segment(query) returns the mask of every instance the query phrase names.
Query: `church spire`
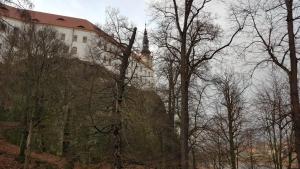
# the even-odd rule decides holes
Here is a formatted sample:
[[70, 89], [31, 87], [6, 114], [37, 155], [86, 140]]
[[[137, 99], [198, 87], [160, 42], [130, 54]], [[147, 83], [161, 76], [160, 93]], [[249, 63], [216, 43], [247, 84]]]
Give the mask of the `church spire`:
[[150, 50], [149, 49], [149, 44], [148, 35], [146, 27], [146, 23], [145, 26], [143, 41], [143, 46], [141, 54], [142, 52], [142, 54], [147, 56], [151, 54]]

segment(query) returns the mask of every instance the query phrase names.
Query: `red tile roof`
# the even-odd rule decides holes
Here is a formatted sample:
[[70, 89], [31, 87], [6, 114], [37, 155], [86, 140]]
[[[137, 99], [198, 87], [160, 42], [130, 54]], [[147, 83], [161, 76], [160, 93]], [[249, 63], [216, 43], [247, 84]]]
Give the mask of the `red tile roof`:
[[87, 20], [83, 19], [65, 16], [59, 15], [40, 12], [30, 10], [20, 9], [5, 5], [1, 4], [3, 5], [0, 5], [0, 15], [9, 18], [25, 21], [25, 20], [29, 18], [25, 16], [29, 16], [30, 20], [38, 24], [42, 24], [56, 26], [70, 28], [79, 29], [88, 31], [92, 31], [106, 38], [112, 42], [113, 43], [117, 43], [114, 39], [96, 26]]
[[96, 31], [95, 25], [84, 19], [77, 18], [52, 14], [40, 12], [29, 10], [20, 9], [5, 5], [1, 5], [0, 7], [0, 11], [1, 15], [7, 17], [19, 20], [24, 20], [24, 15], [29, 14], [32, 20], [33, 21], [42, 24], [52, 25], [57, 26], [70, 28], [74, 28], [81, 29], [89, 31]]

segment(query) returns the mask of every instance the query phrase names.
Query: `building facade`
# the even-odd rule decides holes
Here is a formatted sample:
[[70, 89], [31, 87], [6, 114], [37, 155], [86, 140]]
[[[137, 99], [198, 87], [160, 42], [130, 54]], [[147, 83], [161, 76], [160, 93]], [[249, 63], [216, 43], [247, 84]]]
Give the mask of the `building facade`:
[[[96, 26], [87, 20], [83, 19], [58, 15], [34, 11], [21, 9], [16, 8], [4, 5], [0, 5], [0, 13], [2, 18], [1, 27], [2, 32], [5, 32], [5, 29], [11, 28], [16, 29], [20, 28], [26, 24], [24, 18], [26, 14], [30, 19], [31, 23], [35, 24], [37, 28], [50, 27], [58, 32], [58, 38], [63, 41], [68, 46], [72, 56], [84, 61], [94, 62], [103, 66], [110, 71], [114, 73], [118, 73], [118, 68], [121, 62], [119, 57], [123, 46], [112, 37]], [[149, 42], [147, 32], [145, 28], [143, 43], [143, 48], [141, 53], [134, 52], [130, 58], [130, 62], [127, 73], [128, 78], [132, 77], [132, 85], [145, 89], [150, 89], [154, 87], [154, 74], [151, 53], [149, 49]]]

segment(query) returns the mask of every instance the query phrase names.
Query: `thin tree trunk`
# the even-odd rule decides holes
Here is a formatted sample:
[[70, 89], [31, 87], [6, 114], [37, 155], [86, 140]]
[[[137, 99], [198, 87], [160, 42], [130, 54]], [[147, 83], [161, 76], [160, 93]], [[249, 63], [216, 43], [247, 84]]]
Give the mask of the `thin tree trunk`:
[[168, 77], [169, 75], [169, 89], [168, 106], [168, 113], [170, 121], [170, 127], [172, 130], [173, 132], [175, 129], [174, 121], [175, 107], [175, 103], [174, 105], [175, 97], [174, 99], [175, 95], [174, 93], [175, 87], [174, 83], [173, 66], [173, 61], [170, 61], [169, 68]]
[[65, 169], [73, 169], [74, 167], [74, 162], [72, 152], [70, 145], [71, 136], [70, 138], [71, 130], [70, 132], [71, 128], [71, 112], [69, 106], [67, 106], [66, 111], [66, 119], [64, 127], [63, 140], [63, 155], [66, 159]]
[[236, 169], [236, 159], [235, 146], [234, 139], [233, 124], [233, 119], [231, 110], [228, 110], [228, 117], [229, 127], [228, 125], [229, 129], [229, 138], [230, 157], [231, 169]]
[[[188, 63], [189, 59], [186, 55], [186, 47], [185, 43], [182, 44], [181, 63], [180, 67], [181, 77], [181, 128], [180, 132], [181, 152], [181, 168], [184, 169], [188, 169], [189, 167], [188, 146], [189, 120], [189, 112], [188, 105], [189, 93], [188, 95], [189, 89], [189, 70]], [[185, 39], [187, 38], [183, 38], [181, 39]]]
[[193, 165], [193, 169], [197, 169], [197, 167], [196, 156], [195, 151], [193, 147], [192, 151]]
[[33, 122], [32, 117], [31, 117], [29, 125], [28, 137], [27, 138], [26, 147], [25, 156], [24, 169], [29, 169], [30, 160], [31, 150], [31, 140], [33, 132]]
[[25, 156], [26, 146], [28, 135], [28, 125], [26, 124], [27, 118], [27, 116], [25, 116], [24, 119], [24, 128], [22, 132], [21, 142], [20, 144], [19, 159], [22, 163], [25, 161]]
[[128, 67], [129, 62], [129, 58], [132, 52], [133, 45], [135, 40], [137, 28], [134, 28], [132, 35], [129, 41], [129, 44], [125, 50], [121, 59], [123, 59], [122, 60], [119, 71], [119, 76], [117, 80], [117, 90], [116, 92], [117, 98], [115, 107], [116, 123], [114, 126], [113, 134], [114, 136], [114, 168], [117, 169], [121, 169], [123, 168], [122, 155], [122, 136], [121, 132], [122, 128], [122, 119], [121, 108], [123, 100], [123, 97], [126, 85], [125, 83], [126, 75], [126, 71]]

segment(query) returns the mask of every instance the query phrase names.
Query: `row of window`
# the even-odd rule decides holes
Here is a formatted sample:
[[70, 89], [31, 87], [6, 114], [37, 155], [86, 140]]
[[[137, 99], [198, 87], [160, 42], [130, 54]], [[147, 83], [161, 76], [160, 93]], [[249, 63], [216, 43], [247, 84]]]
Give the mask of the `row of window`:
[[[0, 31], [6, 31], [7, 29], [7, 25], [5, 23], [1, 22], [0, 23]], [[63, 42], [66, 38], [66, 34], [62, 33], [60, 36], [60, 40], [63, 40]], [[77, 35], [73, 35], [72, 40], [73, 42], [77, 42], [78, 38], [78, 37]], [[82, 37], [82, 42], [85, 43], [87, 43], [87, 37], [85, 36]], [[13, 31], [16, 33], [18, 33], [19, 29], [20, 28], [14, 27]]]
[[[72, 40], [73, 42], [77, 42], [78, 40], [78, 36], [77, 35], [73, 35]], [[60, 37], [60, 40], [64, 41], [66, 38], [66, 36], [63, 32]], [[82, 42], [85, 43], [87, 42], [87, 37], [85, 36], [82, 37]]]

